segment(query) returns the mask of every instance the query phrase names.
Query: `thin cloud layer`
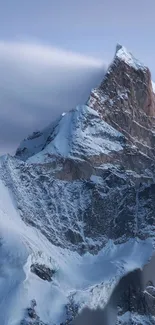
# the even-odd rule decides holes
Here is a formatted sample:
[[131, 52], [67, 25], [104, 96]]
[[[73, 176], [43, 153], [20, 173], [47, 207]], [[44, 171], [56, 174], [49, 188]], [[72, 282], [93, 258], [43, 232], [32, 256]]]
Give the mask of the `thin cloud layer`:
[[101, 61], [88, 57], [47, 46], [30, 43], [0, 42], [0, 133], [0, 154], [15, 150], [20, 141], [26, 136], [33, 131], [43, 127], [57, 117], [62, 112], [71, 109], [80, 103], [84, 103], [88, 97], [91, 89], [99, 84], [105, 72], [105, 65]]

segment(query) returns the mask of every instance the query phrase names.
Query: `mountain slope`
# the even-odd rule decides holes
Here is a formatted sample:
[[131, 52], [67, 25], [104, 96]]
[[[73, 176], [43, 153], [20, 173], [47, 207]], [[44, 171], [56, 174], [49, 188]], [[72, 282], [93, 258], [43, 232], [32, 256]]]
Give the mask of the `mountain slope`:
[[[111, 152], [115, 152], [123, 150], [123, 141], [124, 139], [122, 135], [109, 125], [99, 118], [98, 113], [88, 107], [83, 105], [77, 107], [73, 110], [68, 113], [62, 115], [55, 126], [49, 127], [48, 132], [48, 138], [46, 134], [47, 133], [46, 128], [40, 136], [37, 133], [37, 138], [33, 139], [31, 138], [23, 141], [17, 151], [16, 155], [25, 160], [25, 152], [29, 153], [33, 145], [39, 153], [29, 159], [29, 163], [32, 162], [36, 163], [41, 162], [47, 162], [51, 155], [55, 155], [65, 157], [65, 158], [70, 157], [84, 158], [91, 159], [91, 157], [103, 154], [106, 155], [110, 154]], [[36, 144], [42, 142], [42, 148]], [[34, 151], [32, 149], [32, 154]]]
[[[110, 293], [121, 276], [135, 267], [141, 267], [148, 259], [151, 256], [153, 247], [151, 241], [144, 241], [130, 240], [124, 245], [115, 245], [110, 241], [106, 246], [99, 254], [95, 255], [88, 254], [81, 256], [74, 252], [54, 246], [35, 228], [27, 226], [21, 219], [8, 190], [1, 181], [0, 186], [2, 194], [0, 204], [1, 239], [0, 256], [1, 263], [0, 276], [0, 307], [1, 323], [12, 325], [20, 324], [22, 318], [26, 318], [24, 324], [30, 324], [31, 318], [26, 315], [26, 307], [31, 307], [31, 301], [35, 299], [37, 304], [36, 311], [42, 325], [41, 319], [45, 323], [54, 324], [58, 324], [67, 317], [72, 317], [72, 314], [66, 315], [66, 305], [74, 307], [72, 300], [72, 295], [79, 309], [86, 304], [91, 307], [96, 307], [98, 304], [102, 306], [106, 303]], [[31, 265], [37, 264], [46, 266], [56, 271], [51, 282], [41, 278], [31, 271]], [[102, 287], [97, 286], [102, 282]], [[141, 256], [138, 251], [142, 251]]]
[[[0, 158], [0, 173], [2, 198], [0, 207], [1, 233], [0, 259], [3, 266], [0, 269], [0, 283], [1, 287], [0, 304], [0, 313], [4, 325], [38, 324], [57, 325], [67, 320], [68, 325], [84, 306], [92, 308], [105, 307], [119, 279], [128, 272], [144, 266], [152, 255], [154, 250], [155, 210], [154, 149], [154, 119], [155, 99], [149, 70], [132, 56], [125, 48], [118, 45], [114, 59], [100, 86], [91, 92], [87, 105], [80, 106], [65, 114], [41, 132], [34, 133], [22, 142], [17, 151], [15, 157], [5, 156]], [[126, 315], [130, 310], [122, 308], [117, 320], [125, 324]], [[140, 315], [137, 309], [138, 319], [143, 319], [145, 315]]]

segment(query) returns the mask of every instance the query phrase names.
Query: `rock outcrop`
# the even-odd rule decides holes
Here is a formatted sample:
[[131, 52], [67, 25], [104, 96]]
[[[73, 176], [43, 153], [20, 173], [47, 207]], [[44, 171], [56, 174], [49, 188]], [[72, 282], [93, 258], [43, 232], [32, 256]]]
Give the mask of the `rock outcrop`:
[[50, 269], [50, 268], [45, 265], [40, 264], [36, 263], [35, 263], [31, 265], [31, 272], [35, 274], [42, 279], [46, 281], [51, 282], [52, 280], [53, 275], [55, 274], [55, 270]]
[[48, 325], [44, 323], [40, 320], [40, 318], [37, 314], [35, 309], [37, 305], [36, 301], [35, 300], [34, 298], [31, 302], [30, 307], [26, 309], [25, 316], [25, 318], [21, 321], [20, 325]]
[[113, 61], [108, 70], [104, 79], [98, 88], [94, 89], [91, 93], [88, 103], [89, 106], [99, 112], [100, 116], [108, 123], [121, 132], [122, 132], [130, 143], [135, 145], [140, 152], [154, 159], [155, 153], [154, 145], [155, 141], [155, 95], [152, 86], [151, 75], [149, 69], [142, 64], [130, 53], [122, 46], [118, 45], [116, 49], [116, 53]]

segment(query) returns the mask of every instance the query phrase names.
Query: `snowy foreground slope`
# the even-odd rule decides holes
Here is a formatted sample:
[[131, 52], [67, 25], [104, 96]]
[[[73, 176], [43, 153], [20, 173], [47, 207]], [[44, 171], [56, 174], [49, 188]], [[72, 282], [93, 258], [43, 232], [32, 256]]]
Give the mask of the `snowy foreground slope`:
[[[67, 249], [62, 249], [53, 245], [36, 229], [26, 225], [21, 219], [11, 195], [9, 191], [1, 181], [0, 188], [1, 193], [0, 206], [1, 239], [0, 256], [1, 263], [0, 274], [0, 306], [1, 324], [5, 324], [13, 325], [20, 324], [21, 319], [25, 317], [26, 312], [25, 308], [30, 306], [31, 299], [35, 299], [37, 303], [36, 311], [41, 320], [49, 324], [58, 324], [65, 319], [65, 305], [68, 304], [73, 296], [77, 305], [81, 308], [86, 305], [92, 308], [105, 305], [116, 283], [121, 276], [127, 272], [143, 266], [148, 260], [152, 254], [153, 248], [151, 240], [147, 240], [143, 241], [135, 239], [130, 240], [124, 244], [116, 245], [111, 241], [96, 255], [92, 255], [88, 253], [82, 256]], [[34, 263], [45, 264], [56, 271], [52, 282], [44, 281], [30, 271], [30, 265]], [[102, 283], [101, 290], [97, 285]]]
[[[154, 118], [155, 100], [149, 70], [122, 47], [118, 46], [115, 57], [101, 85], [91, 92], [87, 105], [82, 105], [63, 115], [41, 132], [35, 132], [21, 143], [14, 157], [6, 156], [0, 158], [0, 319], [0, 325], [51, 325], [70, 324], [78, 319], [78, 315], [87, 307], [92, 310], [105, 309], [123, 276], [136, 270], [142, 270], [154, 254], [155, 208], [154, 153]], [[108, 319], [104, 325], [120, 324], [128, 325], [132, 319], [133, 325], [155, 324], [153, 304], [155, 288], [154, 278], [149, 274], [142, 287], [139, 285], [135, 294], [134, 288], [125, 287], [125, 292], [122, 292], [115, 306], [115, 320]], [[138, 301], [145, 299], [147, 308], [142, 308]]]

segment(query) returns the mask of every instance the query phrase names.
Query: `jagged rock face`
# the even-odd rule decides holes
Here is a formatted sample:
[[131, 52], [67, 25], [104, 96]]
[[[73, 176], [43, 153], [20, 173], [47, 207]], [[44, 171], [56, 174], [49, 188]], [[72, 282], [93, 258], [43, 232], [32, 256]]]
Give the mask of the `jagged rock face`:
[[[99, 252], [111, 238], [115, 244], [123, 243], [134, 236], [143, 239], [154, 237], [155, 223], [154, 213], [155, 209], [155, 185], [154, 176], [155, 166], [154, 161], [155, 151], [154, 146], [155, 142], [154, 133], [155, 96], [152, 90], [152, 84], [149, 70], [141, 64], [129, 53], [123, 47], [118, 47], [114, 60], [99, 88], [92, 91], [87, 105], [79, 106], [68, 113], [64, 114], [55, 122], [41, 132], [37, 132], [23, 141], [17, 151], [15, 157], [5, 157], [0, 162], [0, 174], [6, 186], [11, 189], [13, 195], [22, 220], [27, 224], [36, 228], [53, 244], [83, 254], [87, 252], [94, 254]], [[133, 286], [121, 296], [118, 313], [120, 317], [129, 312], [137, 313], [143, 316], [146, 312], [143, 302], [150, 298], [146, 298], [139, 289], [135, 292]], [[43, 264], [33, 264], [32, 272], [44, 281], [48, 282], [52, 280], [52, 271]], [[43, 324], [38, 317], [34, 308], [29, 308], [26, 323], [31, 325], [31, 317], [35, 319], [34, 324]], [[149, 312], [153, 314], [154, 294], [150, 285], [147, 289], [153, 299], [147, 303], [151, 308]], [[130, 324], [130, 322], [119, 318], [118, 324]], [[129, 308], [129, 300], [132, 300], [133, 309]], [[131, 324], [142, 324], [135, 320]], [[129, 299], [130, 294], [134, 296]]]
[[120, 295], [117, 306], [118, 310], [118, 315], [121, 315], [127, 312], [134, 313], [138, 312], [140, 315], [144, 315], [149, 313], [149, 307], [145, 299], [145, 295], [143, 291], [142, 279], [141, 270], [134, 270], [136, 271], [130, 273], [122, 279], [121, 280], [119, 284], [120, 288], [119, 287]]
[[[124, 283], [123, 292], [120, 296], [117, 308], [118, 309], [117, 316], [118, 314], [116, 325], [127, 325], [131, 324], [136, 325], [140, 325], [144, 324], [153, 325], [155, 324], [155, 288], [153, 285], [147, 286], [145, 289], [142, 280], [142, 270], [137, 270], [132, 273], [126, 276], [128, 283]], [[131, 275], [132, 277], [132, 283], [131, 280]]]
[[93, 90], [88, 101], [88, 105], [99, 112], [101, 117], [108, 123], [124, 134], [129, 141], [138, 147], [139, 150], [151, 157], [154, 157], [155, 153], [154, 149], [155, 137], [154, 129], [155, 125], [155, 95], [152, 89], [151, 75], [149, 69], [140, 63], [129, 53], [123, 47], [117, 47], [116, 54], [114, 60], [110, 66], [104, 79], [100, 86], [96, 89]]
[[[89, 322], [89, 325], [93, 325], [95, 323], [98, 325], [130, 325], [128, 324], [136, 325], [140, 325], [144, 324], [153, 325], [155, 324], [155, 308], [154, 304], [155, 298], [155, 288], [153, 284], [149, 286], [145, 286], [143, 279], [143, 272], [146, 272], [147, 264], [143, 270], [137, 269], [129, 273], [120, 279], [113, 292], [109, 300], [104, 309], [105, 310], [100, 309], [92, 310], [85, 308], [79, 316], [78, 315], [73, 324], [76, 325], [84, 325]], [[154, 275], [153, 271], [151, 275]]]
[[[154, 124], [155, 98], [152, 88], [150, 73], [148, 69], [140, 63], [122, 47], [117, 47], [115, 58], [99, 88], [91, 92], [88, 104], [93, 108], [83, 105], [63, 115], [42, 132], [35, 133], [22, 142], [15, 155], [27, 163], [19, 163], [17, 159], [10, 158], [1, 166], [8, 173], [13, 170], [10, 175], [14, 188], [14, 192], [22, 218], [28, 223], [40, 229], [52, 243], [83, 252], [88, 250], [94, 252], [98, 250], [106, 243], [109, 238], [119, 242], [124, 241], [131, 237], [145, 238], [151, 235], [154, 230], [155, 222], [154, 216], [155, 206], [155, 190], [153, 174], [154, 170]], [[9, 179], [5, 179], [6, 185]]]
[[140, 177], [136, 174], [128, 173], [123, 169], [109, 165], [90, 169], [90, 173], [86, 179], [81, 179], [80, 176], [70, 179], [62, 179], [63, 171], [59, 180], [60, 168], [64, 165], [59, 165], [59, 171], [58, 176], [51, 164], [36, 165], [31, 165], [20, 162], [13, 158], [9, 158], [2, 166], [4, 180], [6, 185], [12, 184], [14, 194], [21, 216], [25, 222], [37, 228], [54, 244], [76, 250], [83, 254], [86, 251], [96, 252], [100, 250], [110, 238], [119, 243], [133, 237], [137, 236], [143, 239], [153, 235], [155, 224], [154, 214], [155, 208], [155, 186], [151, 177], [144, 175]]

